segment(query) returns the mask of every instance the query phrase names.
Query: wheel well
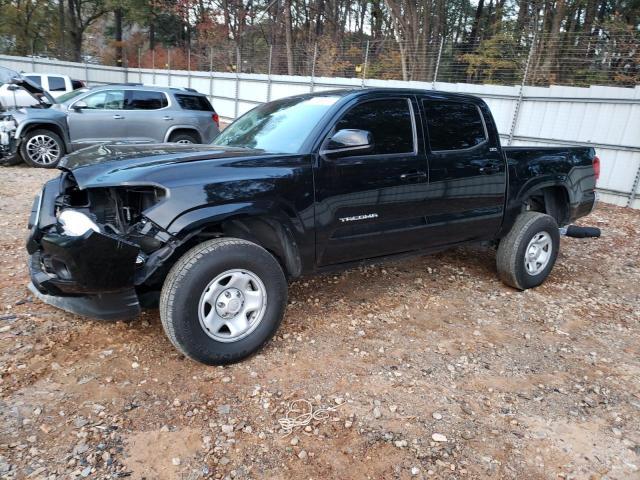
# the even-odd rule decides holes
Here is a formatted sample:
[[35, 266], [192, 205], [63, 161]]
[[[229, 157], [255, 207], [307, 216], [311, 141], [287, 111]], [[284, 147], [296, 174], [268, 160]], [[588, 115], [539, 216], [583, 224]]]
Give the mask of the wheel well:
[[256, 217], [236, 217], [220, 222], [210, 224], [179, 246], [157, 269], [144, 283], [149, 287], [156, 289], [161, 286], [170, 269], [188, 250], [205, 241], [213, 238], [226, 237], [240, 238], [257, 244], [272, 254], [280, 264], [287, 277], [298, 277], [302, 272], [302, 266], [297, 246], [291, 236], [280, 223], [270, 218]]
[[540, 189], [530, 193], [523, 203], [523, 210], [534, 211], [547, 214], [555, 219], [559, 226], [565, 225], [569, 220], [569, 196], [567, 190], [561, 186], [552, 186]]
[[48, 130], [54, 133], [59, 136], [62, 141], [64, 151], [67, 152], [67, 148], [64, 134], [61, 129], [58, 125], [45, 123], [46, 124], [39, 124], [30, 124], [26, 126], [21, 135], [24, 136], [31, 132], [35, 130]]
[[175, 137], [176, 136], [182, 134], [187, 134], [195, 138], [199, 144], [201, 142], [201, 138], [199, 133], [196, 129], [184, 128], [180, 128], [171, 132], [169, 136], [169, 141]]

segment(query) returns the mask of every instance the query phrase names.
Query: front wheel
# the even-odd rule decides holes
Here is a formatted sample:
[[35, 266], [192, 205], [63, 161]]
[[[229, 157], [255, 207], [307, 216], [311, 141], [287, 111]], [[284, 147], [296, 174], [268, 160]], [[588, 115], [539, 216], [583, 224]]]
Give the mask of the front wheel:
[[48, 130], [39, 129], [27, 133], [21, 143], [20, 148], [20, 154], [25, 163], [33, 167], [42, 168], [55, 168], [64, 154], [64, 145], [61, 138], [55, 133]]
[[543, 283], [550, 273], [555, 263], [559, 249], [560, 237], [557, 223], [550, 215], [529, 211], [519, 215], [509, 233], [500, 240], [496, 260], [498, 273], [501, 280], [508, 285], [521, 290], [535, 287]]
[[287, 300], [287, 282], [278, 261], [268, 252], [258, 245], [244, 240], [232, 238], [222, 238], [205, 242], [188, 251], [173, 267], [165, 280], [160, 299], [160, 315], [165, 332], [175, 347], [188, 357], [208, 365], [219, 365], [235, 362], [252, 354], [271, 338], [278, 328], [283, 318]]

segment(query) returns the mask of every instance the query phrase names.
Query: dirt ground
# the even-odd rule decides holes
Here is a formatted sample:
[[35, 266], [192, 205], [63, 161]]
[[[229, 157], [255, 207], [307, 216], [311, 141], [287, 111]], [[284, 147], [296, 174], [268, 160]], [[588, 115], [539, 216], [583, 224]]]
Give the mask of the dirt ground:
[[[261, 478], [287, 479], [488, 478], [531, 479], [553, 478], [640, 479], [640, 212], [602, 205], [582, 224], [601, 227], [601, 239], [563, 239], [559, 259], [547, 283], [534, 290], [519, 293], [496, 280], [494, 252], [480, 247], [460, 248], [441, 254], [309, 278], [293, 283], [286, 318], [277, 336], [255, 357], [230, 367], [211, 369], [178, 355], [163, 333], [157, 311], [148, 311], [131, 323], [102, 323], [64, 313], [33, 299], [27, 289], [24, 240], [32, 197], [53, 172], [16, 167], [1, 169], [0, 192], [0, 477], [45, 479], [130, 477], [134, 479]], [[308, 399], [315, 408], [330, 408], [313, 421], [285, 436], [279, 424], [292, 400]]]

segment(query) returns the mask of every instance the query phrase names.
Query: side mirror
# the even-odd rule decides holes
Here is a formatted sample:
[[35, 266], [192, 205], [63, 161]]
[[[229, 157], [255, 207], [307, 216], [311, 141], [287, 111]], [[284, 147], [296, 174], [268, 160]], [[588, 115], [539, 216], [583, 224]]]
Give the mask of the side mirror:
[[7, 89], [12, 92], [20, 90], [20, 87], [18, 85], [10, 84], [12, 85], [8, 85]]
[[82, 101], [77, 101], [79, 102], [75, 102], [72, 106], [73, 110], [74, 110], [78, 111], [83, 109], [88, 108], [88, 106], [86, 102]]
[[320, 153], [332, 155], [335, 154], [339, 155], [343, 153], [365, 153], [373, 149], [373, 140], [372, 135], [369, 131], [354, 129], [343, 129], [338, 131], [327, 141], [325, 149]]

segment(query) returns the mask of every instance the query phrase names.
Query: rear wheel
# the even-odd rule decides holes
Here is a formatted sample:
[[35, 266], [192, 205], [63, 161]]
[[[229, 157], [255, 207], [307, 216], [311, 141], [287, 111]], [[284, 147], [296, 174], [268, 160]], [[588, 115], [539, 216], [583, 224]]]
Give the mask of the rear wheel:
[[283, 318], [287, 299], [287, 282], [278, 261], [268, 252], [256, 244], [240, 239], [226, 238], [208, 241], [191, 249], [174, 266], [165, 280], [160, 300], [160, 314], [165, 332], [175, 347], [191, 359], [210, 365], [220, 365], [240, 360], [254, 353], [275, 333]]
[[555, 263], [558, 254], [560, 238], [557, 223], [551, 216], [536, 212], [523, 212], [517, 219], [509, 233], [500, 241], [496, 259], [498, 274], [502, 281], [508, 285], [521, 290], [535, 287], [543, 283], [550, 273]]
[[33, 167], [42, 168], [55, 168], [64, 154], [64, 146], [61, 138], [55, 133], [51, 131], [43, 129], [37, 129], [26, 134], [21, 143], [20, 148], [20, 154], [25, 163]]
[[199, 139], [196, 134], [192, 133], [185, 132], [181, 132], [172, 135], [169, 141], [173, 143], [184, 144], [196, 144], [200, 143]]

